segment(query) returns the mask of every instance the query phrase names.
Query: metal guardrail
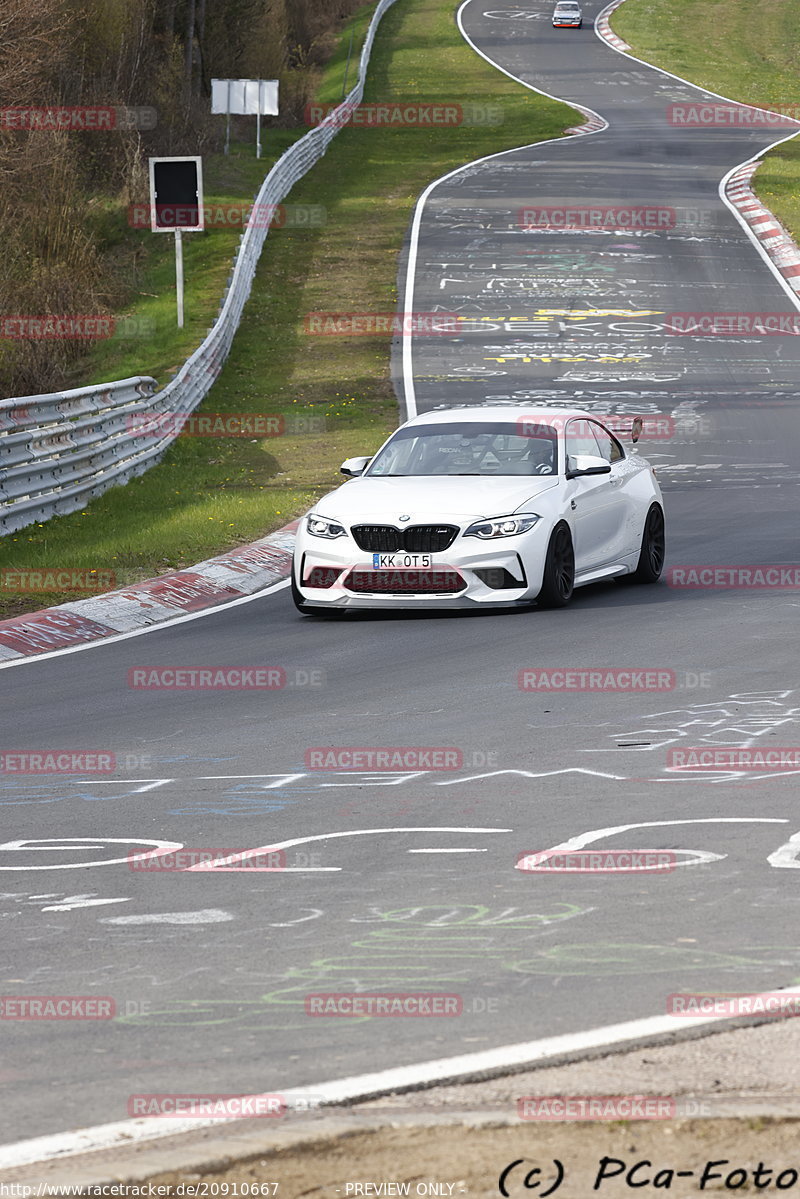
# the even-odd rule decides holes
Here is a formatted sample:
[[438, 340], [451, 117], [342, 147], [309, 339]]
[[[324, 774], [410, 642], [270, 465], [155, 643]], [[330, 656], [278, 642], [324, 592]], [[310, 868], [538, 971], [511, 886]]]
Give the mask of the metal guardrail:
[[204, 399], [225, 362], [245, 304], [270, 223], [263, 216], [274, 209], [325, 152], [345, 121], [348, 110], [361, 102], [375, 32], [382, 17], [395, 0], [380, 0], [371, 20], [360, 57], [358, 81], [342, 103], [328, 113], [323, 121], [289, 148], [267, 174], [255, 200], [247, 228], [242, 235], [217, 320], [200, 346], [160, 392], [153, 377], [143, 376], [52, 394], [0, 399], [0, 534], [9, 534], [35, 522], [76, 511], [98, 495], [145, 472], [159, 460], [180, 431], [180, 418], [192, 412]]

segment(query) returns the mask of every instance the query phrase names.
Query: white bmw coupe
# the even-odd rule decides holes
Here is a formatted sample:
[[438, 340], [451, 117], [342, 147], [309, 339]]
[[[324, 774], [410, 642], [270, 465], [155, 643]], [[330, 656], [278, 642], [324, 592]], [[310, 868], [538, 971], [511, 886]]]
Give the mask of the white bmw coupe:
[[[350, 480], [323, 498], [302, 518], [296, 540], [291, 585], [294, 602], [301, 613], [316, 614], [338, 609], [505, 607], [536, 602], [541, 606], [562, 607], [570, 601], [575, 587], [623, 575], [643, 583], [656, 583], [663, 568], [665, 545], [663, 499], [652, 466], [636, 452], [630, 454], [602, 421], [586, 412], [541, 407], [465, 406], [420, 414], [397, 429], [372, 458], [349, 458], [340, 469]], [[642, 422], [633, 421], [632, 436], [636, 441]]]

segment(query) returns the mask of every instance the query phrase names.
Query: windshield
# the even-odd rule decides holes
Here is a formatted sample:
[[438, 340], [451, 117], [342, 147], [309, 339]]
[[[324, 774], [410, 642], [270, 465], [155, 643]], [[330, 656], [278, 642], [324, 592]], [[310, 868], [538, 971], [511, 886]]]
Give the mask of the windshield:
[[441, 424], [411, 426], [399, 430], [376, 456], [365, 474], [380, 477], [449, 475], [506, 476], [554, 475], [557, 471], [557, 433], [555, 429], [538, 424], [532, 427], [528, 436], [517, 423], [497, 424], [464, 421]]

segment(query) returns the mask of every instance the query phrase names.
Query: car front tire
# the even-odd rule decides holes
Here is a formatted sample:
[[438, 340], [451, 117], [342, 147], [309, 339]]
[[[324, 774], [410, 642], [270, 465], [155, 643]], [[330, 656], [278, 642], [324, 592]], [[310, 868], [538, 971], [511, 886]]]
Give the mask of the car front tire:
[[553, 529], [548, 546], [541, 589], [536, 600], [538, 606], [546, 608], [558, 608], [565, 607], [573, 596], [575, 567], [573, 543], [569, 527], [565, 522], [561, 522]]

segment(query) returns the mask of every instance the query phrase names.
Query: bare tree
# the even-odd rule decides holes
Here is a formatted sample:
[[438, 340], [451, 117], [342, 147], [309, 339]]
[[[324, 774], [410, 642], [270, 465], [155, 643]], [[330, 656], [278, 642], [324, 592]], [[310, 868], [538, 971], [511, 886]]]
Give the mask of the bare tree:
[[185, 89], [187, 98], [191, 93], [194, 51], [195, 24], [196, 6], [195, 0], [187, 0], [184, 45], [184, 73]]

